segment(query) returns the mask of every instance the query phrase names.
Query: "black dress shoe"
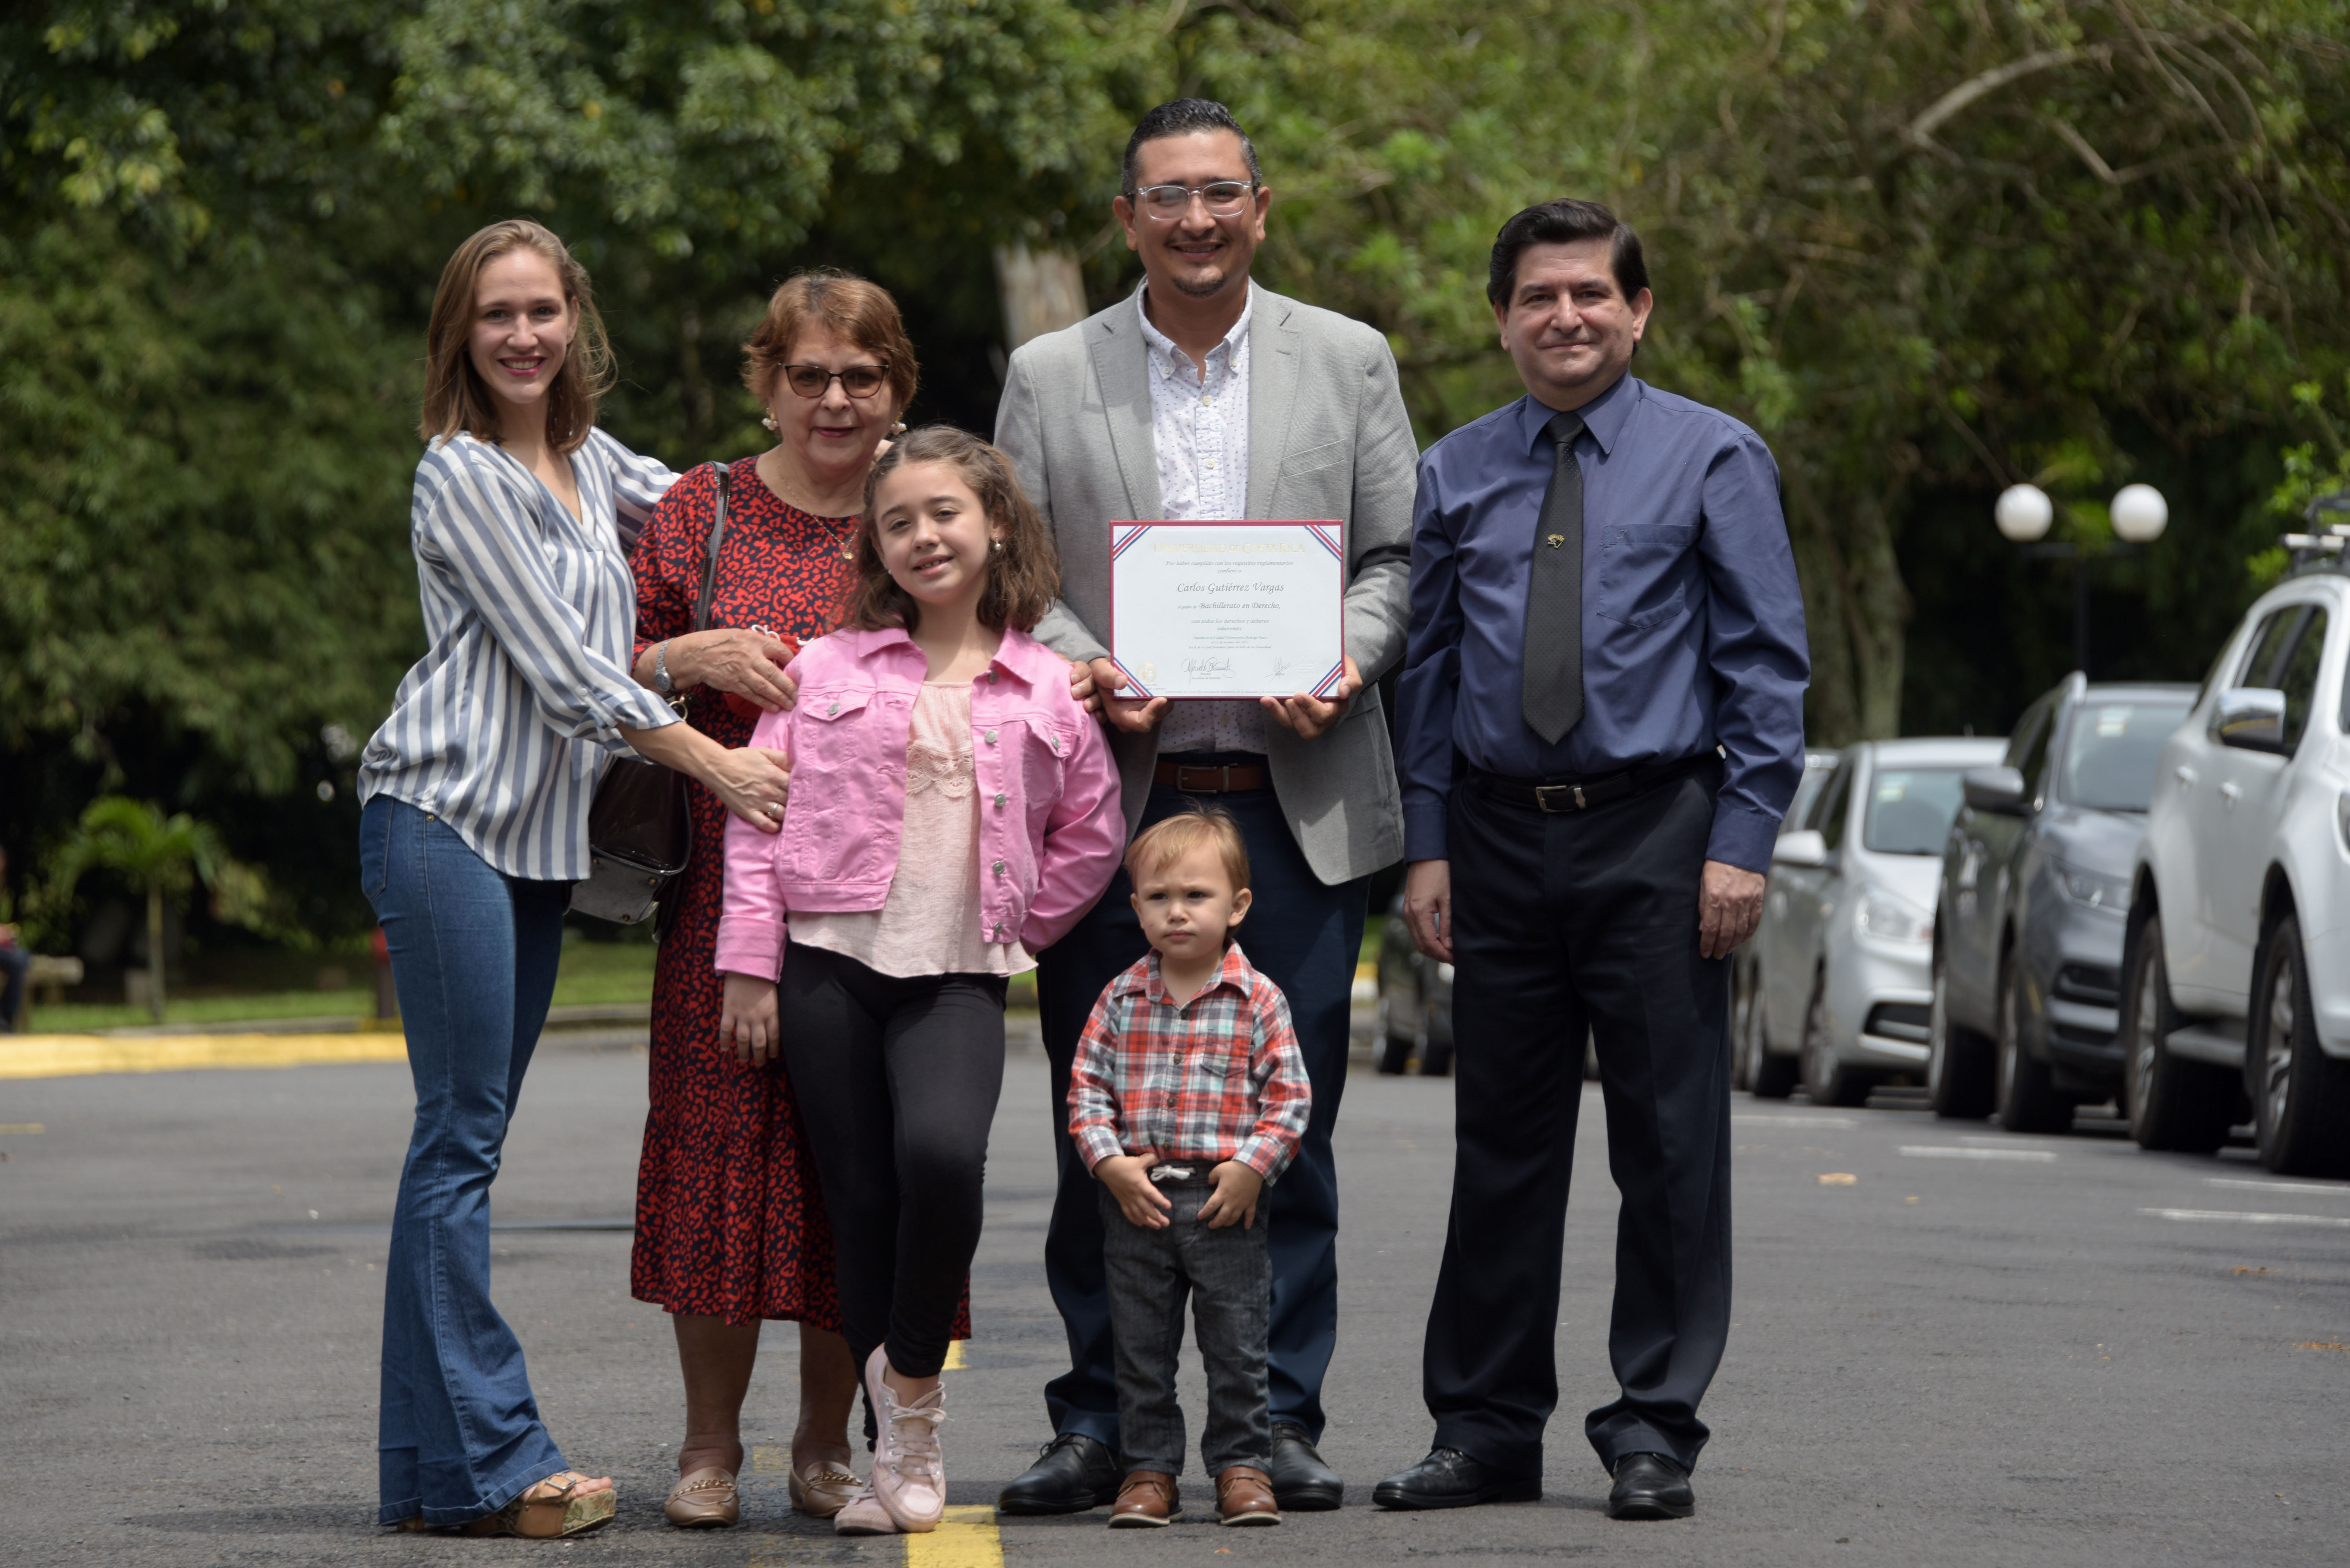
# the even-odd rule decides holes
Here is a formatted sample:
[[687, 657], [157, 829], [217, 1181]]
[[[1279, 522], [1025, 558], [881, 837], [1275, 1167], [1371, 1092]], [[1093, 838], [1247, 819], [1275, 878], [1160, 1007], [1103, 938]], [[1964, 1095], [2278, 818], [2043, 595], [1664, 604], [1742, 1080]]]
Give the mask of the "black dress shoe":
[[1343, 1502], [1344, 1482], [1323, 1460], [1303, 1428], [1293, 1422], [1278, 1422], [1273, 1426], [1273, 1444], [1268, 1471], [1275, 1501], [1284, 1511], [1318, 1511], [1337, 1510]]
[[1111, 1450], [1097, 1440], [1077, 1432], [1061, 1433], [1041, 1450], [1038, 1460], [1006, 1486], [999, 1498], [998, 1510], [1007, 1515], [1043, 1515], [1084, 1511], [1116, 1501], [1123, 1478]]
[[1399, 1510], [1425, 1510], [1471, 1506], [1494, 1501], [1537, 1501], [1541, 1495], [1540, 1476], [1508, 1476], [1456, 1449], [1437, 1447], [1419, 1463], [1378, 1483], [1371, 1497], [1377, 1507]]
[[1671, 1459], [1651, 1452], [1639, 1452], [1618, 1457], [1607, 1511], [1611, 1519], [1648, 1520], [1687, 1518], [1694, 1514], [1694, 1496], [1688, 1472]]

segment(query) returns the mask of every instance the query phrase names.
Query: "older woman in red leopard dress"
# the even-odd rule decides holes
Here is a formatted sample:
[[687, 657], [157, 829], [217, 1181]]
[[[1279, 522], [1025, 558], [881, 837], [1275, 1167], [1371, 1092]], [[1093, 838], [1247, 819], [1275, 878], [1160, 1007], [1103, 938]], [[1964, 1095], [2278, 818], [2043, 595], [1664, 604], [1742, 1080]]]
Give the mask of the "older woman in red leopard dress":
[[[685, 1387], [688, 1421], [666, 1517], [685, 1527], [733, 1524], [743, 1450], [738, 1426], [764, 1319], [800, 1323], [800, 1398], [788, 1487], [795, 1507], [823, 1518], [837, 1512], [857, 1486], [845, 1436], [859, 1380], [838, 1327], [833, 1249], [816, 1173], [780, 1063], [742, 1060], [720, 1039], [721, 980], [713, 962], [722, 898], [723, 807], [703, 788], [690, 784], [695, 853], [665, 913], [652, 1006], [650, 1100], [639, 1183], [631, 1293], [671, 1313]], [[716, 465], [699, 467], [675, 483], [647, 526], [634, 557], [638, 606], [636, 677], [654, 691], [688, 697], [690, 722], [729, 748], [744, 745], [761, 711], [786, 704], [794, 694], [781, 670], [800, 644], [833, 630], [853, 573], [853, 542], [868, 471], [918, 384], [915, 358], [892, 297], [875, 284], [834, 273], [795, 275], [778, 289], [746, 348], [745, 379], [778, 438], [771, 451], [732, 463], [707, 632], [692, 631], [716, 491]]]

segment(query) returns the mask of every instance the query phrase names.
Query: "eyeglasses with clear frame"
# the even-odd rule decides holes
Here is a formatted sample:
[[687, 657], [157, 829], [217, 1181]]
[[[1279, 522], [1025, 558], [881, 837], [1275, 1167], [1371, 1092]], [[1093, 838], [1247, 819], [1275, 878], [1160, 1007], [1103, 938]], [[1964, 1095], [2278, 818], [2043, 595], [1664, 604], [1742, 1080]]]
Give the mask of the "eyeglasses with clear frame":
[[836, 372], [816, 365], [793, 364], [783, 367], [784, 379], [794, 393], [806, 400], [823, 397], [835, 379], [840, 381], [845, 392], [853, 399], [868, 400], [877, 395], [887, 382], [889, 366], [886, 365], [852, 365]]
[[1188, 212], [1194, 197], [1201, 199], [1211, 218], [1230, 218], [1245, 211], [1257, 187], [1253, 182], [1215, 182], [1196, 189], [1177, 184], [1159, 184], [1124, 193], [1152, 219], [1167, 223], [1178, 220]]

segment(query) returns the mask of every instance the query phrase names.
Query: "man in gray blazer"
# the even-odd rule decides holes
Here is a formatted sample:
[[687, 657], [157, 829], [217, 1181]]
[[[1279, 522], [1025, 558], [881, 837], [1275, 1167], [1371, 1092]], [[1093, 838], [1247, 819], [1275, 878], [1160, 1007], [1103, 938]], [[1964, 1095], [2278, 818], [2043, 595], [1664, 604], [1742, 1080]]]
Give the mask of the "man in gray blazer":
[[[1182, 99], [1151, 110], [1132, 133], [1115, 212], [1147, 275], [1141, 290], [1076, 326], [1026, 343], [1011, 358], [995, 437], [1058, 540], [1064, 593], [1035, 635], [1093, 675], [1093, 696], [1111, 735], [1130, 831], [1200, 802], [1222, 806], [1238, 821], [1251, 857], [1254, 902], [1240, 940], [1252, 963], [1286, 993], [1313, 1087], [1313, 1116], [1297, 1158], [1264, 1198], [1274, 1279], [1268, 1358], [1273, 1488], [1282, 1508], [1337, 1508], [1344, 1488], [1315, 1451], [1324, 1423], [1319, 1390], [1335, 1341], [1336, 1189], [1330, 1138], [1347, 1069], [1351, 986], [1366, 919], [1367, 877], [1402, 855], [1399, 785], [1376, 680], [1403, 655], [1416, 451], [1389, 348], [1372, 327], [1254, 286], [1248, 273], [1271, 200], [1253, 145], [1222, 104]], [[1346, 680], [1335, 701], [1145, 701], [1125, 698], [1107, 645], [1110, 525], [1121, 520], [1242, 518], [1336, 519], [1344, 524]], [[1066, 1133], [1069, 1066], [1086, 1018], [1106, 984], [1147, 952], [1122, 871], [1078, 928], [1039, 957], [1039, 993], [1059, 1137], [1059, 1185], [1045, 1250], [1048, 1282], [1068, 1331], [1073, 1366], [1045, 1389], [1055, 1438], [1001, 1497], [1004, 1512], [1071, 1512], [1114, 1501], [1120, 1480], [1114, 1365], [1097, 1201], [1086, 1167]]]

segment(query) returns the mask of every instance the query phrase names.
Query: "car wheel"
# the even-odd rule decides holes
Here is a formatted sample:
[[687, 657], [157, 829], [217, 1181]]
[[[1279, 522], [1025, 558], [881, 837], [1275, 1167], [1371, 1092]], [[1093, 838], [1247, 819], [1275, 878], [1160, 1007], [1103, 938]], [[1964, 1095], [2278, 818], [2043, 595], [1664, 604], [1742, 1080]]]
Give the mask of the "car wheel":
[[2256, 1138], [2261, 1164], [2280, 1174], [2334, 1175], [2342, 1173], [2350, 1143], [2350, 1064], [2326, 1058], [2316, 1040], [2297, 918], [2287, 916], [2272, 929], [2259, 956], [2246, 1050], [2255, 1097]]
[[1384, 1075], [1400, 1075], [1405, 1072], [1412, 1044], [1411, 1039], [1396, 1032], [1393, 1026], [1391, 997], [1383, 991], [1377, 1001], [1374, 1039], [1378, 1042], [1379, 1054], [1376, 1064], [1378, 1072]]
[[1842, 1063], [1832, 1045], [1825, 1020], [1825, 973], [1816, 981], [1807, 1010], [1801, 1068], [1803, 1085], [1814, 1104], [1824, 1106], [1856, 1106], [1865, 1102], [1871, 1084], [1862, 1073]]
[[1731, 1089], [1734, 1094], [1750, 1087], [1750, 1051], [1748, 1042], [1754, 1022], [1755, 1004], [1753, 979], [1748, 965], [1739, 964], [1732, 971], [1731, 1049]]
[[2064, 1132], [2071, 1128], [2074, 1106], [2071, 1099], [2053, 1088], [2048, 1064], [2032, 1055], [2022, 1043], [2021, 981], [2016, 957], [2011, 950], [2002, 961], [1998, 998], [1997, 1066], [1994, 1113], [1999, 1124], [2007, 1131], [2024, 1133]]
[[1932, 964], [1932, 996], [1929, 1011], [1929, 1054], [1927, 1075], [1929, 1103], [1938, 1116], [1948, 1119], [1980, 1119], [1990, 1114], [1996, 1102], [1991, 1044], [1977, 1032], [1952, 1024], [1948, 1016], [1945, 960], [1938, 950]]
[[1789, 1097], [1799, 1080], [1799, 1061], [1795, 1057], [1773, 1054], [1768, 1048], [1766, 1022], [1762, 1002], [1758, 992], [1751, 1015], [1751, 1025], [1744, 1043], [1747, 1058], [1745, 1075], [1749, 1091], [1759, 1099], [1780, 1100]]
[[2226, 1070], [2174, 1057], [2166, 1047], [2167, 1038], [2181, 1023], [2169, 999], [2159, 917], [2151, 915], [2140, 927], [2126, 960], [2119, 1033], [2125, 1054], [2123, 1101], [2133, 1138], [2144, 1148], [2210, 1153], [2222, 1146], [2231, 1125], [2237, 1088]]

